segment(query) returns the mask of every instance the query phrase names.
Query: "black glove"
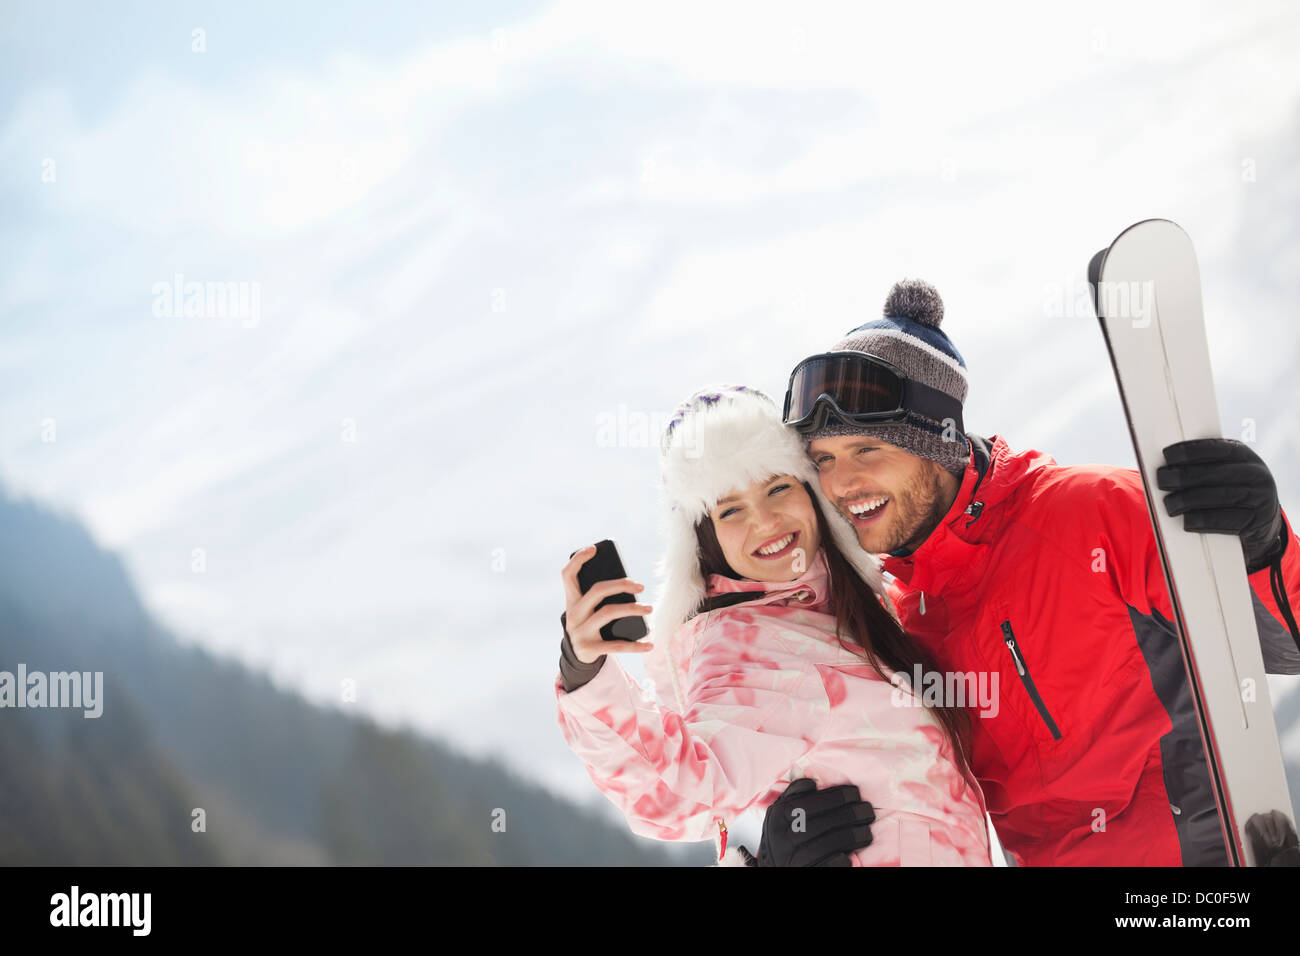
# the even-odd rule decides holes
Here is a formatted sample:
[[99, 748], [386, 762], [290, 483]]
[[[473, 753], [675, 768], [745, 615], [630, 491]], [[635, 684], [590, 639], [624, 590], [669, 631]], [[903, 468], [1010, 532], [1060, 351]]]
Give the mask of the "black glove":
[[1300, 847], [1296, 831], [1285, 813], [1276, 810], [1265, 813], [1257, 813], [1250, 817], [1245, 824], [1245, 831], [1250, 840], [1256, 867], [1291, 867], [1300, 866]]
[[[757, 866], [852, 866], [849, 856], [854, 850], [869, 846], [872, 841], [869, 824], [876, 819], [870, 803], [861, 800], [858, 788], [852, 785], [838, 785], [819, 790], [811, 779], [801, 778], [792, 782], [778, 799], [766, 811], [757, 861]], [[799, 827], [795, 811], [804, 810]]]
[[1210, 438], [1179, 442], [1164, 448], [1165, 464], [1156, 470], [1157, 485], [1161, 490], [1174, 492], [1165, 496], [1165, 507], [1171, 517], [1185, 514], [1184, 526], [1187, 531], [1237, 534], [1241, 538], [1248, 574], [1265, 568], [1285, 550], [1286, 542], [1280, 504], [1275, 482], [1268, 468], [1255, 452], [1238, 440]]
[[758, 861], [750, 851], [743, 845], [737, 844], [737, 850], [743, 859], [745, 867], [754, 867], [758, 866]]

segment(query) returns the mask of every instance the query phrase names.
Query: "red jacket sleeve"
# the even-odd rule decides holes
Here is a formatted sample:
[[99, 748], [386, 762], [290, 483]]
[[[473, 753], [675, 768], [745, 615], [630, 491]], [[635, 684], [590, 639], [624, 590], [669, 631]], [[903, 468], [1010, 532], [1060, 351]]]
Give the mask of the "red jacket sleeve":
[[[1115, 469], [1102, 477], [1092, 494], [1096, 495], [1104, 542], [1110, 553], [1128, 555], [1129, 559], [1111, 568], [1118, 591], [1127, 603], [1145, 613], [1153, 608], [1172, 621], [1172, 610], [1140, 476], [1132, 469]], [[1255, 617], [1265, 671], [1274, 674], [1300, 674], [1300, 638], [1294, 636], [1285, 618], [1285, 611], [1293, 614], [1300, 605], [1300, 547], [1283, 513], [1288, 544], [1281, 560], [1282, 574], [1280, 594], [1286, 607], [1280, 607], [1272, 592], [1275, 575], [1272, 568], [1264, 568], [1248, 577], [1254, 596]], [[1079, 499], [1079, 508], [1086, 508], [1085, 500]]]
[[1300, 634], [1297, 630], [1297, 613], [1300, 609], [1300, 545], [1283, 511], [1285, 550], [1278, 561], [1248, 576], [1255, 595], [1256, 615], [1266, 672], [1277, 674], [1300, 674]]

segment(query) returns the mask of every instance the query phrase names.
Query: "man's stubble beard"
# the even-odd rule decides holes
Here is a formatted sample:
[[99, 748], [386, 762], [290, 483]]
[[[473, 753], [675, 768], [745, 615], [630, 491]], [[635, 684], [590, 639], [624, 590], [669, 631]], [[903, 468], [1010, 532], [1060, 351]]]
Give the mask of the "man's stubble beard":
[[935, 467], [926, 467], [920, 471], [894, 501], [900, 507], [885, 546], [878, 553], [900, 552], [904, 556], [911, 554], [924, 543], [942, 521], [951, 503], [946, 502], [939, 470]]

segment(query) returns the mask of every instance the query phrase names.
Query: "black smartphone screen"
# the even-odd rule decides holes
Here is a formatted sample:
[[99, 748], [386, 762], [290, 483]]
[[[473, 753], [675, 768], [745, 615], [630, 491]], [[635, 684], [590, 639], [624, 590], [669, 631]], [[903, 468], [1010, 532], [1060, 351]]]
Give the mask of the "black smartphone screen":
[[[595, 554], [579, 568], [577, 578], [582, 593], [587, 593], [593, 585], [601, 581], [625, 578], [627, 576], [617, 550], [612, 540], [605, 539], [597, 543]], [[603, 640], [637, 640], [646, 636], [648, 632], [642, 616], [629, 616], [612, 621], [602, 627], [600, 632]], [[626, 603], [637, 603], [633, 593], [621, 592], [605, 598], [597, 605], [596, 610], [611, 604]]]

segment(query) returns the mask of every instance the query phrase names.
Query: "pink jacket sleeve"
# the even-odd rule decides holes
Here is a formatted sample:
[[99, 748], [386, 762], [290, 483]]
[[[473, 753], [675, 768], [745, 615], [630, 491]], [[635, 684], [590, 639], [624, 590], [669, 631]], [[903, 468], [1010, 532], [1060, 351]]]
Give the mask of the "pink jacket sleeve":
[[692, 658], [684, 715], [660, 705], [611, 656], [592, 681], [567, 694], [558, 679], [555, 685], [559, 722], [566, 741], [583, 762], [597, 787], [624, 813], [634, 833], [663, 840], [709, 840], [717, 834], [717, 820], [728, 821], [766, 796], [765, 807], [786, 788], [791, 767], [817, 743], [819, 722], [829, 710], [821, 685], [804, 684], [802, 673], [768, 659], [755, 661], [737, 653], [727, 640], [708, 633]]

